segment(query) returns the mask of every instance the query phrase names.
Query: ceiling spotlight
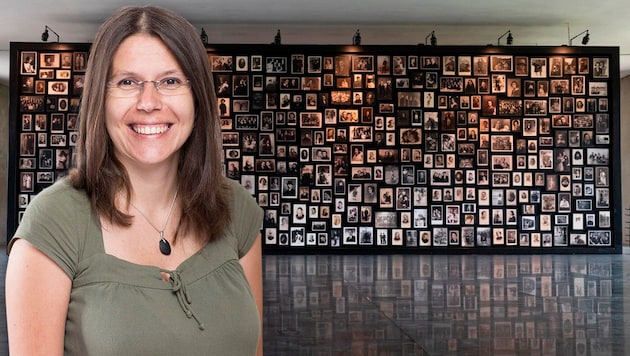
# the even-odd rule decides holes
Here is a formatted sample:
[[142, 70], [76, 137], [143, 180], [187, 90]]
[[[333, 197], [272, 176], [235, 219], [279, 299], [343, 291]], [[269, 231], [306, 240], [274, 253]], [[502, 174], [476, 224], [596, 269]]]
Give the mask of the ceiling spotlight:
[[361, 45], [361, 36], [359, 30], [360, 29], [357, 29], [353, 37], [353, 45], [357, 45], [355, 46]]
[[576, 38], [583, 34], [585, 34], [583, 38], [582, 39], [582, 45], [587, 45], [590, 39], [589, 30], [586, 30], [582, 32], [575, 36], [570, 38], [569, 42], [569, 46], [572, 46], [572, 41]]
[[201, 40], [204, 45], [208, 43], [208, 36], [204, 28], [202, 26], [200, 36]]
[[276, 35], [274, 37], [274, 42], [272, 42], [272, 44], [279, 45], [281, 45], [281, 33], [279, 29], [278, 28]]
[[499, 37], [497, 41], [497, 45], [500, 45], [500, 40], [507, 35], [506, 42], [507, 45], [512, 45], [513, 41], [513, 37], [510, 30], [509, 30], [503, 34]]
[[437, 38], [435, 35], [435, 31], [433, 31], [425, 37], [425, 45], [427, 45], [430, 38], [430, 42], [431, 46], [436, 46], [437, 44]]
[[49, 30], [55, 34], [57, 38], [57, 42], [59, 42], [60, 39], [58, 34], [51, 28], [46, 25], [45, 26], [45, 30], [41, 35], [41, 40], [45, 42], [48, 41], [49, 35]]

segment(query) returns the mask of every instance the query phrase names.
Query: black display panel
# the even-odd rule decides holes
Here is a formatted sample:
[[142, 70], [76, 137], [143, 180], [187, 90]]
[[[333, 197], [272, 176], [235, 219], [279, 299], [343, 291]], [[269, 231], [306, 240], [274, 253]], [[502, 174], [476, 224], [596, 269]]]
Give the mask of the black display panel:
[[[264, 252], [346, 253], [621, 253], [621, 196], [613, 187], [620, 187], [619, 132], [619, 50], [611, 47], [518, 47], [251, 45], [215, 45], [207, 47], [215, 81], [224, 149], [225, 175], [240, 182], [257, 200], [266, 213], [262, 229]], [[9, 216], [9, 238], [13, 233], [26, 206], [36, 193], [64, 175], [72, 159], [78, 106], [89, 44], [40, 44], [12, 43]], [[34, 57], [34, 72], [25, 62]]]

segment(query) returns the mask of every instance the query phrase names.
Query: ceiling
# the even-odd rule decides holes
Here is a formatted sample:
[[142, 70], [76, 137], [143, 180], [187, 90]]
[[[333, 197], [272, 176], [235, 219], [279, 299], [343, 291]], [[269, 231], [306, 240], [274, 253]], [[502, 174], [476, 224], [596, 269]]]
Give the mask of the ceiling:
[[[621, 78], [630, 75], [630, 29], [626, 15], [630, 9], [630, 3], [626, 0], [595, 1], [591, 0], [523, 0], [519, 1], [487, 0], [472, 2], [465, 0], [239, 0], [193, 0], [161, 0], [152, 4], [170, 8], [180, 13], [198, 28], [204, 27], [212, 43], [270, 43], [278, 29], [282, 30], [282, 44], [351, 44], [353, 35], [358, 28], [364, 45], [393, 44], [407, 45], [422, 43], [431, 31], [435, 31], [439, 45], [498, 45], [500, 36], [510, 29], [514, 39], [513, 46], [555, 46], [569, 43], [571, 37], [575, 37], [571, 44], [581, 46], [582, 32], [589, 29], [590, 39], [588, 46], [620, 46]], [[146, 1], [103, 0], [96, 2], [81, 2], [70, 0], [12, 0], [3, 2], [0, 14], [0, 84], [9, 84], [9, 54], [10, 42], [40, 42], [45, 24], [58, 33], [61, 42], [91, 42], [100, 23], [118, 7], [130, 4], [146, 4]], [[51, 31], [49, 41], [56, 41], [56, 37]], [[505, 36], [500, 44], [505, 45]]]

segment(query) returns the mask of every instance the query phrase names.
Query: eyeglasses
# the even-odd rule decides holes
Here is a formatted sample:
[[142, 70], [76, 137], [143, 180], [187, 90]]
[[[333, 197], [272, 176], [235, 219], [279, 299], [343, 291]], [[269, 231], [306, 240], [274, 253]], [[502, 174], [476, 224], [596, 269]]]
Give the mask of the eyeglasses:
[[185, 94], [190, 86], [190, 80], [176, 77], [168, 77], [158, 80], [145, 80], [141, 81], [133, 79], [123, 79], [114, 83], [111, 82], [107, 83], [107, 87], [111, 95], [115, 97], [126, 98], [135, 96], [143, 91], [145, 83], [152, 83], [159, 94], [166, 96], [172, 96]]

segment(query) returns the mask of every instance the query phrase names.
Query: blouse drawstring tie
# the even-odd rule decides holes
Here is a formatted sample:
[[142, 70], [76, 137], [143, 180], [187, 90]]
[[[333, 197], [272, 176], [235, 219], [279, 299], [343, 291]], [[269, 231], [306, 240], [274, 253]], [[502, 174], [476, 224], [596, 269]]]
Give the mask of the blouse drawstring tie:
[[168, 271], [169, 277], [171, 283], [173, 292], [176, 296], [179, 303], [182, 309], [185, 313], [188, 318], [193, 318], [197, 323], [200, 330], [205, 330], [205, 325], [199, 320], [190, 307], [191, 301], [186, 289], [186, 285], [182, 281], [180, 273], [177, 271]]

